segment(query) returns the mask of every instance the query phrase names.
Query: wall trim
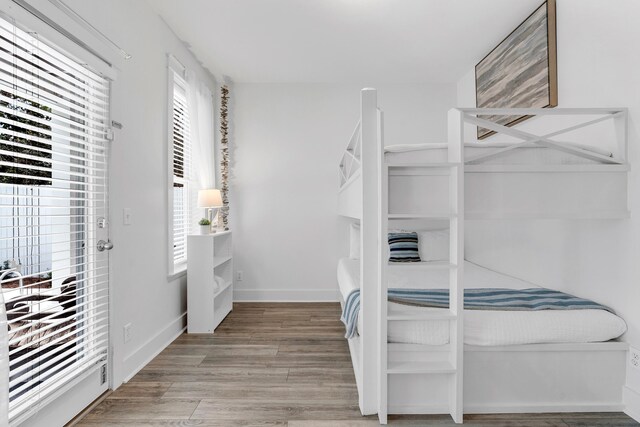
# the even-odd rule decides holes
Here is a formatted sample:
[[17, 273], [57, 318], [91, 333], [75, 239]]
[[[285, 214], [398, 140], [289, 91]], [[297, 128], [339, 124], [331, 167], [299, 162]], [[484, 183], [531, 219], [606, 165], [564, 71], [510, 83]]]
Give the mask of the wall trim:
[[448, 414], [450, 410], [446, 404], [426, 404], [422, 405], [404, 404], [389, 404], [388, 409], [388, 414]]
[[[586, 404], [563, 405], [551, 404], [536, 404], [532, 405], [526, 404], [519, 405], [509, 404], [480, 404], [464, 405], [464, 414], [485, 414], [508, 413], [540, 413], [547, 412], [551, 413], [574, 412], [617, 412], [622, 410], [622, 405], [618, 404], [598, 404], [596, 405], [584, 403]], [[389, 414], [445, 414], [449, 412], [449, 408], [445, 405], [439, 404], [411, 405], [413, 404], [389, 404]], [[636, 396], [640, 399], [640, 395]]]
[[339, 292], [337, 289], [333, 290], [319, 289], [296, 289], [292, 290], [284, 289], [236, 289], [234, 291], [234, 301], [241, 302], [339, 302]]
[[148, 340], [123, 359], [123, 371], [126, 372], [122, 383], [126, 383], [132, 378], [143, 368], [149, 363], [163, 350], [177, 338], [186, 331], [186, 320], [187, 312], [185, 311], [179, 317], [175, 319]]
[[625, 406], [624, 413], [631, 417], [636, 421], [640, 422], [640, 393], [624, 385], [623, 390], [623, 399]]
[[604, 403], [588, 403], [565, 404], [529, 404], [525, 403], [519, 404], [476, 404], [464, 405], [464, 413], [484, 414], [507, 413], [554, 413], [577, 412], [583, 412], [587, 413], [596, 412], [621, 412], [624, 408], [624, 404], [612, 402], [608, 404]]

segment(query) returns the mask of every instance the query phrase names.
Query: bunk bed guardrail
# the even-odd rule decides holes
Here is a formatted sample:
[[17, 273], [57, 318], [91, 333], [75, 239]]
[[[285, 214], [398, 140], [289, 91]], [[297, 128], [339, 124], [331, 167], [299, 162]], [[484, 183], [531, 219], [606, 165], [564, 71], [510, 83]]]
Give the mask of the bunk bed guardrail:
[[[521, 142], [465, 159], [465, 164], [470, 167], [470, 171], [478, 171], [482, 169], [472, 166], [481, 165], [482, 161], [505, 153], [518, 148], [526, 144], [536, 144], [572, 154], [587, 159], [595, 160], [603, 164], [624, 166], [624, 170], [628, 169], [627, 159], [628, 155], [628, 108], [622, 108], [501, 108], [459, 108], [463, 124], [483, 127], [498, 134], [514, 138]], [[572, 144], [552, 139], [580, 129], [584, 129], [607, 120], [615, 121], [615, 127], [617, 147], [614, 154], [610, 156], [578, 148]], [[589, 118], [548, 133], [541, 135], [496, 123], [485, 118], [487, 116], [511, 116], [515, 117], [560, 116], [589, 117]], [[339, 187], [341, 191], [358, 177], [361, 165], [361, 133], [360, 122], [358, 122], [344, 150], [339, 166], [340, 183]], [[555, 169], [564, 168], [569, 171], [580, 169], [589, 169], [584, 167], [576, 168], [569, 165], [556, 165]], [[531, 170], [531, 166], [517, 165], [519, 170]], [[516, 171], [515, 167], [503, 167], [499, 168], [505, 171]], [[543, 172], [550, 169], [542, 165], [535, 165]], [[487, 167], [486, 171], [496, 171], [495, 167]], [[480, 147], [483, 142], [476, 142]]]
[[[591, 218], [628, 218], [627, 196], [628, 176], [628, 108], [527, 108], [497, 109], [459, 108], [449, 115], [449, 129], [461, 129], [464, 146], [463, 167], [467, 183], [467, 219], [534, 218], [572, 219]], [[360, 180], [362, 169], [362, 125], [358, 122], [341, 158], [339, 166], [339, 214], [360, 219], [362, 186]], [[517, 154], [521, 148], [545, 148], [569, 159], [548, 161], [536, 156], [511, 162], [509, 155]], [[530, 120], [516, 128], [487, 120], [491, 117], [535, 117], [541, 120]], [[411, 163], [406, 163], [390, 171], [391, 175], [411, 175], [424, 174], [425, 168], [410, 170]], [[475, 127], [482, 127], [495, 132], [489, 142], [470, 140], [469, 135], [475, 135]], [[448, 152], [452, 149], [449, 142], [432, 146], [446, 146]], [[585, 189], [602, 189], [596, 196]], [[527, 201], [522, 198], [524, 193], [535, 195]], [[422, 168], [421, 160], [416, 160], [414, 165]], [[422, 149], [432, 144], [421, 144], [416, 146]], [[580, 143], [585, 137], [589, 139], [588, 144]], [[565, 206], [558, 201], [567, 200]]]
[[360, 170], [361, 146], [361, 141], [360, 122], [358, 122], [346, 147], [339, 166], [340, 178], [340, 186], [341, 188], [347, 184], [356, 174]]
[[[465, 159], [465, 163], [475, 163], [479, 161], [517, 148], [523, 144], [532, 143], [562, 151], [587, 159], [599, 161], [606, 164], [625, 164], [627, 157], [627, 121], [628, 113], [626, 108], [549, 108], [535, 109], [523, 108], [501, 109], [494, 108], [478, 109], [466, 109], [461, 109], [463, 122], [485, 128], [502, 135], [512, 137], [521, 141], [521, 142], [481, 156]], [[616, 155], [607, 156], [599, 153], [585, 150], [564, 142], [557, 141], [552, 138], [592, 126], [607, 120], [613, 120], [616, 126], [617, 146]], [[531, 116], [535, 117], [544, 116], [585, 116], [589, 118], [551, 132], [541, 135], [496, 123], [485, 118], [485, 116], [511, 116], [516, 117]]]

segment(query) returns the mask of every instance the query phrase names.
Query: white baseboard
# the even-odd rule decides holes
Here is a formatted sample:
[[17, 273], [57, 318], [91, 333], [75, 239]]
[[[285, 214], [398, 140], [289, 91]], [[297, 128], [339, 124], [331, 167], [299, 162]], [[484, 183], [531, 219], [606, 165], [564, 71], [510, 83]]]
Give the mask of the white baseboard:
[[625, 386], [623, 389], [623, 399], [625, 406], [624, 412], [629, 416], [640, 423], [640, 394], [634, 390], [630, 388]]
[[449, 414], [449, 408], [445, 405], [437, 405], [439, 404], [432, 405], [430, 404], [420, 405], [391, 404], [390, 404], [388, 408], [388, 413], [391, 414]]
[[234, 301], [245, 302], [339, 302], [339, 290], [303, 289], [290, 290], [282, 289], [236, 289], [234, 291]]
[[472, 405], [464, 405], [464, 412], [467, 414], [484, 414], [507, 413], [555, 413], [578, 412], [619, 412], [624, 409], [624, 405], [620, 403], [600, 404], [592, 404], [588, 403], [582, 404], [530, 404], [522, 403], [524, 404]]
[[[539, 413], [586, 412], [618, 412], [623, 409], [623, 405], [619, 404], [613, 404], [593, 405], [589, 404], [563, 405], [556, 404], [544, 405], [514, 405], [506, 404], [504, 405], [465, 405], [464, 410], [464, 414], [485, 414], [508, 413]], [[430, 404], [418, 405], [390, 404], [388, 412], [391, 414], [445, 414], [449, 413], [449, 408], [445, 405]]]
[[123, 360], [123, 371], [126, 373], [123, 382], [127, 382], [172, 342], [186, 330], [186, 325], [187, 313], [184, 312], [134, 351]]

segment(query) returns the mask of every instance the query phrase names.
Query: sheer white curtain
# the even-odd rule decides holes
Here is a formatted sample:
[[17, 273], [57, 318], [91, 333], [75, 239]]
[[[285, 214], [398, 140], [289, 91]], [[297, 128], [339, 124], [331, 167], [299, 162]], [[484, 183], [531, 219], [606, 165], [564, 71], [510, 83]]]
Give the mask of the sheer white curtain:
[[188, 89], [192, 145], [193, 149], [193, 162], [198, 183], [200, 189], [215, 188], [215, 166], [214, 151], [215, 147], [214, 110], [212, 94], [206, 85], [197, 78], [193, 72], [187, 71], [186, 78]]

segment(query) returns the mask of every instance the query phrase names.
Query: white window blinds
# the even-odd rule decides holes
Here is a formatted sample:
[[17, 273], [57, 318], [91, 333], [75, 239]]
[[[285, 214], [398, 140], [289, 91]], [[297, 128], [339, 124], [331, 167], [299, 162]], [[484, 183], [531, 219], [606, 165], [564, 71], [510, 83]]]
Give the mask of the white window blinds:
[[171, 136], [172, 180], [172, 250], [174, 270], [179, 266], [186, 263], [187, 255], [186, 238], [191, 226], [191, 182], [193, 178], [191, 159], [192, 144], [190, 132], [190, 117], [187, 101], [186, 82], [174, 71], [170, 70], [173, 78], [172, 93], [172, 117]]
[[0, 286], [7, 313], [10, 372], [9, 397], [9, 417], [13, 420], [24, 418], [69, 382], [105, 363], [108, 351], [108, 254], [95, 250], [99, 234], [98, 219], [107, 216], [107, 130], [109, 114], [109, 81], [66, 56], [33, 33], [23, 31], [0, 18], [0, 269]]

